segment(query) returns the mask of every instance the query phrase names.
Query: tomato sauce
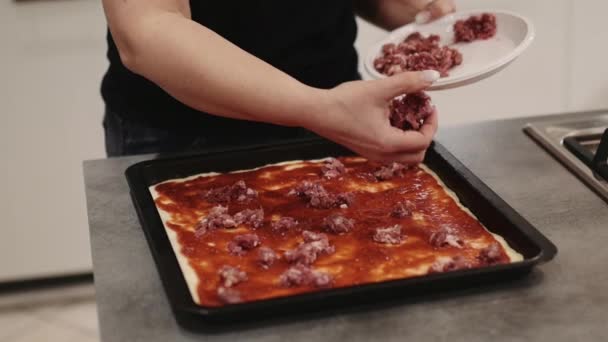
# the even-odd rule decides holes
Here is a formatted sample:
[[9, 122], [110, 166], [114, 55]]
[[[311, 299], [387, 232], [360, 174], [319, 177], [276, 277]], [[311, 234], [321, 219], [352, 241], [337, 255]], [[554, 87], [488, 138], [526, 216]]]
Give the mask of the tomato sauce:
[[[440, 256], [461, 256], [473, 267], [484, 266], [484, 262], [478, 258], [480, 249], [497, 241], [477, 220], [462, 209], [430, 173], [417, 166], [403, 170], [403, 175], [389, 180], [377, 181], [372, 173], [381, 166], [358, 157], [337, 158], [346, 166], [346, 173], [334, 179], [323, 178], [321, 171], [322, 162], [304, 162], [291, 165], [273, 165], [249, 171], [197, 177], [186, 181], [168, 181], [155, 186], [158, 196], [155, 200], [157, 207], [172, 216], [167, 227], [176, 233], [181, 250], [199, 279], [198, 286], [199, 304], [205, 306], [220, 306], [224, 303], [217, 297], [217, 290], [220, 285], [219, 269], [225, 265], [238, 267], [247, 273], [248, 280], [235, 286], [244, 302], [322, 290], [313, 286], [285, 287], [279, 283], [280, 276], [290, 265], [283, 257], [283, 253], [294, 248], [303, 241], [301, 231], [325, 232], [335, 249], [334, 254], [321, 254], [311, 268], [329, 273], [333, 276], [332, 287], [342, 287], [424, 275], [428, 273], [430, 265]], [[258, 197], [249, 201], [224, 203], [231, 215], [246, 208], [254, 209], [262, 207], [265, 213], [264, 224], [257, 229], [244, 225], [231, 229], [211, 230], [200, 236], [195, 235], [195, 226], [216, 203], [209, 203], [203, 194], [210, 189], [231, 185], [241, 180], [258, 192]], [[308, 206], [304, 199], [287, 193], [305, 180], [320, 183], [330, 194], [352, 193], [354, 202], [346, 208], [319, 209]], [[228, 252], [227, 245], [238, 234], [257, 233], [262, 246], [270, 247], [279, 255], [279, 259], [267, 269], [262, 268], [258, 260], [257, 247], [239, 256]], [[336, 211], [354, 221], [354, 227], [350, 232], [338, 235], [323, 231], [323, 219]], [[394, 245], [373, 242], [374, 229], [400, 224], [404, 238], [402, 243]], [[462, 248], [451, 246], [435, 247], [429, 243], [430, 235], [447, 225], [464, 243]], [[271, 223], [283, 216], [293, 217], [299, 222], [298, 226], [280, 234], [271, 229]], [[412, 214], [402, 219], [390, 214], [396, 203], [406, 200], [413, 204]], [[508, 263], [510, 259], [501, 245], [499, 263]]]

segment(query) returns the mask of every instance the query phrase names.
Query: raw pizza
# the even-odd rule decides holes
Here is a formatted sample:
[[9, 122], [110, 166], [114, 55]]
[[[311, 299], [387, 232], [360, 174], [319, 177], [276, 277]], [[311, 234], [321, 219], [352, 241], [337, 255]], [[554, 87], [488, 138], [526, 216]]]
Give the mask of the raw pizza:
[[270, 165], [256, 169], [223, 174], [211, 173], [170, 180], [151, 186], [150, 190], [193, 299], [199, 305], [213, 307], [234, 303], [254, 301], [332, 288], [337, 288], [513, 262], [522, 260], [522, 256], [510, 248], [504, 239], [488, 231], [442, 182], [433, 172], [423, 165], [408, 167], [395, 163], [388, 165], [377, 164], [360, 157], [342, 157], [311, 161], [296, 161]]

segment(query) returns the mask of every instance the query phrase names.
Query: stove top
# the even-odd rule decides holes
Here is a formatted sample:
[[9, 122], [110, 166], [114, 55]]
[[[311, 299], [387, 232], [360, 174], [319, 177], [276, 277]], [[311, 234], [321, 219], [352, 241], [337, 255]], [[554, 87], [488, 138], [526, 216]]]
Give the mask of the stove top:
[[524, 131], [580, 178], [593, 190], [605, 200], [608, 201], [608, 112], [600, 112], [595, 115], [575, 118], [571, 116], [567, 119], [551, 119], [530, 123], [524, 127]]

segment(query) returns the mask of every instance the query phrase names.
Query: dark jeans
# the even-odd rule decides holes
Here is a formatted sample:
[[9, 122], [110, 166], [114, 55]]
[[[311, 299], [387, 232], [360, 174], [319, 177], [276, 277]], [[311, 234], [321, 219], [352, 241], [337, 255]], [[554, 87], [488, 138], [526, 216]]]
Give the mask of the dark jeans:
[[117, 113], [106, 107], [103, 123], [105, 134], [105, 141], [106, 153], [108, 157], [153, 153], [169, 154], [188, 153], [213, 148], [226, 148], [257, 144], [274, 143], [281, 143], [315, 136], [314, 134], [303, 129], [294, 128], [286, 129], [290, 133], [279, 137], [266, 134], [262, 132], [258, 135], [244, 137], [230, 134], [230, 132], [218, 132], [213, 137], [195, 134], [193, 130], [164, 129], [148, 126], [142, 123], [125, 120]]

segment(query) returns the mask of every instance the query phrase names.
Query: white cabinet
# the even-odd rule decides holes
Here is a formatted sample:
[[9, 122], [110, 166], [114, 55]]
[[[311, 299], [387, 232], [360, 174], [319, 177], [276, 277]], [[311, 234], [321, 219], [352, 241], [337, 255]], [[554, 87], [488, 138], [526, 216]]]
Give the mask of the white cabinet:
[[0, 241], [0, 281], [91, 271], [86, 212], [81, 165], [83, 159], [104, 157], [101, 124], [103, 107], [99, 92], [100, 79], [105, 68], [105, 24], [100, 1], [55, 1], [18, 2], [0, 1], [0, 39], [3, 43], [0, 55], [0, 152], [2, 158], [0, 173], [0, 216], [3, 220]]

